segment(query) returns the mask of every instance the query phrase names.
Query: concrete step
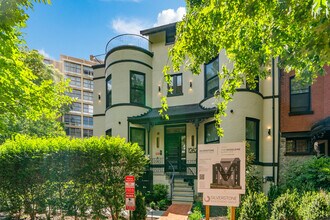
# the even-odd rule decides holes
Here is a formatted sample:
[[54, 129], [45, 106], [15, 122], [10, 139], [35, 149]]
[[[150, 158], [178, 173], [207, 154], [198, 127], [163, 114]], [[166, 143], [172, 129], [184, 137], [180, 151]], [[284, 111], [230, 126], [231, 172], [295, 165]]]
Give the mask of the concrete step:
[[194, 199], [193, 200], [193, 196], [173, 196], [172, 201], [172, 203], [176, 203], [180, 202], [185, 203], [193, 203]]
[[193, 195], [193, 191], [192, 190], [190, 191], [173, 191], [173, 196], [178, 195]]

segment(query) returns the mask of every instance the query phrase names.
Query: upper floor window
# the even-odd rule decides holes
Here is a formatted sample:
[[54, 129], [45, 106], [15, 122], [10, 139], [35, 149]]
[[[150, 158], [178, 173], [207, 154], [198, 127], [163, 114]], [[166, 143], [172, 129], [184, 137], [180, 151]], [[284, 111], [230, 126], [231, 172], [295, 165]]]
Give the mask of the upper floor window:
[[204, 127], [205, 131], [205, 141], [206, 145], [208, 143], [219, 143], [219, 137], [217, 133], [217, 130], [215, 125], [215, 121], [211, 121], [213, 122], [206, 123]]
[[84, 116], [83, 119], [83, 123], [84, 127], [87, 127], [92, 128], [93, 126], [93, 118], [92, 117], [88, 117]]
[[172, 27], [166, 30], [166, 45], [171, 44], [173, 44], [175, 42], [176, 28], [177, 27]]
[[130, 76], [130, 103], [145, 105], [145, 74], [133, 71], [131, 71]]
[[105, 134], [106, 132], [106, 136], [112, 136], [112, 129], [107, 129], [109, 130], [106, 130]]
[[286, 142], [286, 154], [308, 154], [309, 152], [309, 147], [310, 143], [309, 139], [287, 139]]
[[251, 91], [259, 92], [259, 77], [257, 76], [254, 81], [254, 83], [250, 83], [246, 82], [246, 89], [250, 90]]
[[141, 128], [135, 128], [131, 127], [130, 130], [130, 142], [132, 143], [136, 143], [140, 146], [142, 150], [145, 150], [145, 129]]
[[65, 129], [66, 133], [66, 135], [73, 137], [81, 138], [81, 129], [79, 128], [66, 127]]
[[75, 102], [74, 101], [70, 107], [70, 111], [82, 112], [81, 111], [81, 103]]
[[310, 106], [311, 101], [310, 86], [308, 85], [302, 85], [300, 81], [295, 80], [294, 76], [290, 78], [290, 113], [307, 113], [311, 111], [311, 104]]
[[112, 80], [111, 75], [109, 75], [106, 80], [106, 106], [107, 108], [111, 106], [112, 104]]
[[80, 77], [68, 76], [67, 74], [66, 78], [69, 79], [70, 79], [70, 80], [69, 84], [72, 86], [80, 87], [81, 85], [81, 79]]
[[93, 105], [85, 104], [83, 104], [83, 111], [84, 113], [93, 114]]
[[168, 89], [172, 88], [172, 93], [170, 92], [168, 92], [168, 96], [175, 96], [184, 94], [182, 92], [182, 75], [181, 73], [179, 74], [175, 74], [171, 76], [171, 82], [169, 86], [168, 85]]
[[71, 72], [80, 74], [81, 72], [81, 65], [79, 64], [77, 64], [65, 61], [64, 64], [64, 70], [68, 72]]
[[75, 115], [65, 114], [64, 117], [64, 121], [66, 125], [79, 126], [81, 125], [81, 116]]
[[92, 80], [84, 79], [83, 82], [83, 87], [89, 89], [93, 89], [93, 81]]
[[218, 75], [219, 69], [219, 61], [218, 56], [212, 60], [207, 64], [206, 63], [204, 67], [205, 75], [205, 98], [212, 97], [213, 97], [215, 92], [219, 89], [219, 79]]
[[254, 154], [255, 160], [255, 161], [259, 161], [259, 120], [257, 119], [250, 118], [246, 118], [246, 141], [249, 145], [250, 152]]
[[93, 69], [92, 68], [87, 66], [83, 66], [83, 72], [85, 76], [93, 76]]
[[88, 92], [84, 91], [83, 94], [83, 100], [86, 101], [93, 101], [93, 93], [92, 92]]
[[91, 137], [93, 136], [93, 130], [87, 129], [83, 129], [83, 137], [85, 138], [88, 137], [86, 138]]
[[81, 98], [81, 91], [80, 90], [72, 89], [72, 91], [67, 94], [71, 97], [74, 98], [82, 99]]

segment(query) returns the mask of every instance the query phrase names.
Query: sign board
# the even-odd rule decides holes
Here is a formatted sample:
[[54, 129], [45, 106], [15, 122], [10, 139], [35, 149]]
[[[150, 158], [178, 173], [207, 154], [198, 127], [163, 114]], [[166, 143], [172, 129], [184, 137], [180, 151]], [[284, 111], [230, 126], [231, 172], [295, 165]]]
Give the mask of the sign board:
[[[203, 201], [204, 205], [207, 203], [214, 205], [225, 206], [236, 206], [239, 201], [239, 195], [245, 193], [245, 142], [237, 142], [235, 143], [225, 143], [215, 144], [199, 145], [198, 154], [198, 192], [205, 194]], [[229, 194], [233, 197], [228, 197]]]
[[126, 210], [134, 211], [135, 209], [135, 177], [133, 176], [126, 176], [125, 179], [125, 200]]

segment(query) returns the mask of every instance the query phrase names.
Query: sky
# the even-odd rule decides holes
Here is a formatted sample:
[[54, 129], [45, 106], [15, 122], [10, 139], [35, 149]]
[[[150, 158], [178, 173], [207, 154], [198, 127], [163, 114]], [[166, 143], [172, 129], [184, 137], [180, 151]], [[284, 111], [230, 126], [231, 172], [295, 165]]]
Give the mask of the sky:
[[36, 3], [33, 10], [27, 10], [29, 17], [27, 23], [27, 27], [23, 29], [24, 37], [29, 48], [39, 50], [40, 53], [49, 58], [58, 60], [61, 54], [89, 60], [89, 55], [97, 55], [105, 53], [105, 46], [110, 39], [120, 34], [129, 33], [139, 34], [140, 30], [146, 29], [165, 24], [181, 20], [185, 12], [185, 0], [52, 0], [50, 5]]

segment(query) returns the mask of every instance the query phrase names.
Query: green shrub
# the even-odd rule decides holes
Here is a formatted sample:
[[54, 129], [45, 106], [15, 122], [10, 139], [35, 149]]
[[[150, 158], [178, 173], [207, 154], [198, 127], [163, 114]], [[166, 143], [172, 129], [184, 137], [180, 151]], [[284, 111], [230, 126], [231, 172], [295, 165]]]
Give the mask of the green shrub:
[[153, 187], [153, 191], [152, 193], [153, 201], [157, 203], [158, 202], [162, 200], [167, 199], [168, 195], [168, 189], [169, 189], [168, 185], [162, 184], [155, 184]]
[[156, 204], [156, 203], [152, 201], [152, 203], [151, 201], [149, 205], [151, 209], [156, 210], [157, 209]]
[[203, 216], [201, 211], [199, 207], [195, 207], [192, 213], [192, 215], [191, 213], [188, 217], [189, 220], [199, 220], [203, 219]]
[[311, 158], [311, 159], [303, 161], [293, 161], [288, 165], [288, 169], [283, 173], [283, 177], [284, 181], [281, 186], [284, 190], [288, 189], [292, 190], [295, 189], [299, 192], [302, 193], [306, 191], [317, 191], [321, 190], [330, 191], [330, 157], [321, 157], [319, 158], [315, 157]]
[[167, 208], [171, 205], [171, 201], [166, 198], [167, 199], [163, 199], [161, 200], [157, 203], [158, 205], [159, 210], [167, 210]]
[[136, 208], [134, 212], [133, 210], [133, 220], [145, 220], [147, 214], [145, 202], [143, 195], [138, 191], [136, 195]]
[[253, 192], [246, 195], [241, 205], [240, 214], [238, 218], [240, 220], [263, 220], [268, 219], [268, 202], [267, 204], [268, 199], [266, 195], [263, 193], [259, 193]]
[[271, 185], [267, 195], [268, 195], [268, 198], [270, 202], [274, 202], [276, 198], [277, 198], [281, 195], [281, 191], [279, 186], [272, 183], [271, 184]]
[[308, 192], [303, 195], [299, 209], [299, 213], [302, 220], [313, 220], [326, 219], [330, 218], [330, 194], [325, 192], [320, 191], [322, 192]]
[[294, 219], [298, 219], [299, 196], [296, 191], [292, 192], [288, 191], [287, 192], [281, 195], [275, 200], [273, 204], [272, 211], [271, 220], [277, 220]]

